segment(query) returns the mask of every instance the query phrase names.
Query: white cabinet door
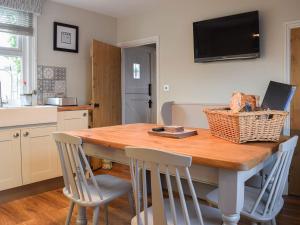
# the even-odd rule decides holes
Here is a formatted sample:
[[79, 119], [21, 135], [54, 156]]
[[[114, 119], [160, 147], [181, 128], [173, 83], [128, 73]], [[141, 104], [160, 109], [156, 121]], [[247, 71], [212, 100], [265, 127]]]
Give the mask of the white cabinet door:
[[74, 130], [87, 129], [88, 127], [88, 111], [86, 110], [81, 110], [77, 111], [69, 111], [59, 112], [58, 115], [58, 130], [61, 131], [70, 131]]
[[21, 163], [20, 140], [20, 130], [16, 129], [6, 130], [0, 131], [0, 157], [1, 161], [0, 166], [0, 191], [22, 185], [21, 167]]
[[[77, 111], [67, 111], [59, 112], [58, 115], [58, 131], [68, 131], [84, 129], [88, 129], [88, 110], [79, 110]], [[60, 163], [60, 161], [59, 160], [58, 167], [58, 173], [60, 177], [62, 174]]]
[[22, 160], [22, 166], [23, 184], [27, 184], [48, 179], [53, 178], [58, 176], [58, 156], [55, 144], [52, 138], [51, 133], [56, 131], [56, 126], [46, 126], [44, 127], [37, 127], [23, 128], [21, 131]]

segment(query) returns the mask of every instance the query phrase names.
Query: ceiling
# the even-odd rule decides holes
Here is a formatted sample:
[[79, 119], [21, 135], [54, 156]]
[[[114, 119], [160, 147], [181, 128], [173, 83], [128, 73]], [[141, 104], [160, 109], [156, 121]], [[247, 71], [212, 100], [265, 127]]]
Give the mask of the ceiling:
[[120, 17], [125, 17], [134, 14], [141, 13], [148, 10], [153, 9], [158, 6], [158, 4], [160, 0], [52, 0], [52, 1], [72, 6], [88, 10], [107, 15], [119, 18]]

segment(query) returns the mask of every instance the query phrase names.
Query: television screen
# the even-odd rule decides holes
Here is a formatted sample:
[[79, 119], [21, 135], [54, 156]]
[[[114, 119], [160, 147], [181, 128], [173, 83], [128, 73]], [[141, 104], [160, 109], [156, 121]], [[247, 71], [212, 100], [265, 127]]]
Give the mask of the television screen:
[[259, 57], [259, 15], [258, 11], [254, 11], [236, 15], [228, 16], [220, 18], [196, 22], [193, 23], [194, 41], [194, 56], [195, 62], [201, 62], [221, 60], [244, 58], [255, 58]]

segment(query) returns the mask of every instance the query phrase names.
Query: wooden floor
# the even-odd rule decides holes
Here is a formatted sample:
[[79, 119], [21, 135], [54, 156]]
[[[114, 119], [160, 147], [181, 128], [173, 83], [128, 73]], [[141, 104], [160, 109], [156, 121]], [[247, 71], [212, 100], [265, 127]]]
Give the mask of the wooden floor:
[[[0, 205], [0, 225], [16, 225], [14, 224], [23, 225], [63, 225], [67, 214], [69, 202], [62, 194], [61, 190], [55, 190], [13, 201]], [[287, 197], [285, 200], [285, 204], [284, 208], [277, 219], [278, 225], [300, 225], [300, 198], [294, 197]], [[125, 197], [117, 200], [110, 205], [109, 210], [110, 225], [125, 225], [130, 224], [131, 214], [128, 206], [127, 197]], [[129, 179], [128, 167], [119, 165], [114, 167], [114, 169], [105, 173], [107, 173], [120, 176], [124, 178]], [[75, 224], [76, 216], [76, 209], [73, 215], [72, 224]], [[247, 221], [242, 220], [241, 224], [246, 225], [251, 224]], [[103, 215], [101, 215], [100, 225], [104, 223]], [[88, 210], [89, 219], [91, 218], [92, 214], [91, 210]], [[101, 170], [97, 173], [103, 173]]]

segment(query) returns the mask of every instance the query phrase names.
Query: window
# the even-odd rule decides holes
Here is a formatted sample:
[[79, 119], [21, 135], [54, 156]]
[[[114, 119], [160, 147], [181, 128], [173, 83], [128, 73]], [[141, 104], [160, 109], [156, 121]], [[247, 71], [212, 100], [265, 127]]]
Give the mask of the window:
[[140, 64], [136, 63], [134, 63], [133, 66], [133, 78], [136, 79], [140, 79]]
[[32, 14], [24, 13], [18, 11], [6, 9], [0, 7], [0, 78], [1, 86], [0, 93], [3, 101], [12, 104], [17, 103], [20, 98], [20, 95], [24, 93], [30, 93], [35, 86], [34, 82], [35, 70], [36, 67], [34, 58], [35, 54], [35, 38], [33, 35]]
[[21, 41], [22, 37], [15, 35], [1, 32], [0, 35], [0, 72], [1, 92], [2, 100], [8, 101], [8, 100], [12, 101], [18, 99], [22, 91], [22, 61], [22, 52]]

